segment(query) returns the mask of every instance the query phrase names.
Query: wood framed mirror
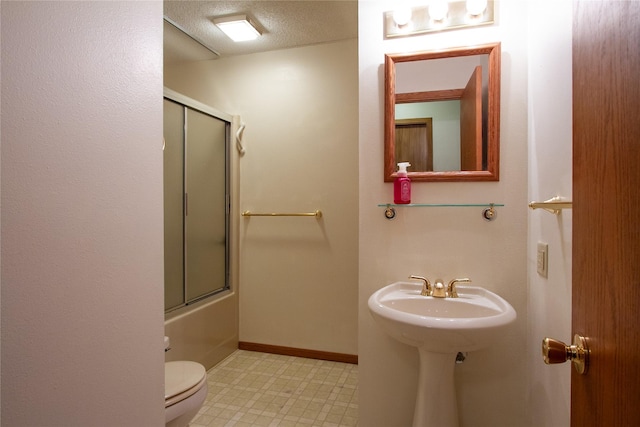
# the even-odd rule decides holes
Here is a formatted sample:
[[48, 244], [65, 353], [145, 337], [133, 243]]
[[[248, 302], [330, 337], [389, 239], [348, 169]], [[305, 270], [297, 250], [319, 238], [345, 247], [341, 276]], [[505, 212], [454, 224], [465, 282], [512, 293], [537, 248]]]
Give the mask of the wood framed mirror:
[[[407, 161], [412, 164], [408, 173], [411, 181], [499, 181], [500, 79], [500, 63], [501, 55], [500, 42], [472, 47], [461, 47], [444, 50], [385, 55], [384, 182], [390, 182], [396, 178], [397, 163]], [[403, 129], [408, 121], [429, 122], [428, 131], [414, 131], [415, 138], [408, 142], [407, 132]]]

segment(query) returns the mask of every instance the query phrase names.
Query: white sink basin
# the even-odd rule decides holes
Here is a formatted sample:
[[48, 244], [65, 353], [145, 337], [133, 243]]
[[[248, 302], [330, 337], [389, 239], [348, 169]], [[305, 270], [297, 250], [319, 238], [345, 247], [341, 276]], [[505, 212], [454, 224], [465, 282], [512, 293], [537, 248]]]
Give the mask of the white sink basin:
[[368, 304], [373, 317], [386, 332], [399, 341], [431, 352], [446, 353], [469, 352], [487, 347], [500, 337], [505, 329], [516, 319], [516, 312], [510, 304], [498, 295], [481, 287], [461, 285], [456, 286], [459, 298], [438, 298], [421, 295], [422, 284], [407, 282], [396, 282], [377, 291], [369, 299]]

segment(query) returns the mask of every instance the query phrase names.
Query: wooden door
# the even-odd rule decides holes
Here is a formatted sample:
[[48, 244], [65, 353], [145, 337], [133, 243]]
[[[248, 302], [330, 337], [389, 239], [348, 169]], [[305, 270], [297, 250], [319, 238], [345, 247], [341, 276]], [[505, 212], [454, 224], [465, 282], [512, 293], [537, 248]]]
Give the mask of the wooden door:
[[395, 121], [395, 158], [397, 162], [409, 162], [411, 165], [409, 169], [411, 171], [418, 172], [433, 171], [433, 133], [432, 118], [414, 118], [412, 119], [399, 119]]
[[589, 371], [584, 375], [579, 375], [572, 369], [571, 426], [623, 426], [638, 425], [640, 416], [640, 258], [640, 1], [589, 1], [574, 2], [573, 54], [573, 292], [572, 332], [588, 336], [591, 353]]
[[475, 171], [483, 169], [482, 117], [482, 66], [477, 66], [471, 76], [464, 90], [460, 99], [460, 133], [461, 155], [461, 170], [466, 171]]

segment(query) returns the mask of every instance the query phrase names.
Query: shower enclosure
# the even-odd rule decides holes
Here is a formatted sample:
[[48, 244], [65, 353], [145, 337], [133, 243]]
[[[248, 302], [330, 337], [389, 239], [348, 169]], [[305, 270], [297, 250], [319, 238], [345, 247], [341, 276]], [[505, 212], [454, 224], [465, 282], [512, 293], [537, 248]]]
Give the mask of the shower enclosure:
[[165, 91], [164, 107], [164, 214], [165, 312], [174, 311], [229, 289], [229, 230], [230, 226], [229, 143], [231, 117], [190, 99]]

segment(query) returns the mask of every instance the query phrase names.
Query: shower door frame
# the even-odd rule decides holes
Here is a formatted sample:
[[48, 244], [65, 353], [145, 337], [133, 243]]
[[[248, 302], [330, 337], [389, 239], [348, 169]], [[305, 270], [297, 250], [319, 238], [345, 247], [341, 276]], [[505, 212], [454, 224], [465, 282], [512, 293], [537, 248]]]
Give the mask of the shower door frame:
[[[183, 117], [182, 142], [185, 149], [183, 156], [183, 221], [182, 228], [183, 250], [183, 276], [182, 280], [183, 300], [181, 304], [165, 309], [165, 314], [174, 312], [210, 298], [223, 292], [231, 290], [230, 276], [231, 262], [230, 258], [231, 202], [231, 162], [230, 145], [231, 137], [230, 133], [233, 117], [230, 115], [165, 87], [163, 91], [163, 98], [180, 105], [183, 109]], [[187, 292], [188, 283], [186, 254], [187, 250], [187, 223], [186, 219], [187, 213], [186, 188], [187, 160], [186, 147], [188, 143], [188, 136], [187, 109], [191, 109], [224, 122], [225, 130], [225, 146], [224, 150], [225, 156], [224, 190], [225, 194], [225, 208], [225, 261], [224, 286], [211, 291], [189, 300]]]

